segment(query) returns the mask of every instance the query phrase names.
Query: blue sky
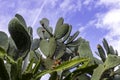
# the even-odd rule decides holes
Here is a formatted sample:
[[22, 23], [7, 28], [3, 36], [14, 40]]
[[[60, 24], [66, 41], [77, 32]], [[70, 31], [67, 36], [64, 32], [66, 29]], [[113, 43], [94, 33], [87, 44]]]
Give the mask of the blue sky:
[[4, 31], [7, 33], [8, 33], [8, 29], [7, 29], [9, 21], [13, 18], [16, 13], [18, 13], [22, 15], [25, 19], [27, 23], [28, 26], [32, 26], [34, 29], [34, 36], [37, 37], [36, 34], [36, 29], [40, 26], [38, 21], [45, 17], [49, 19], [50, 20], [50, 24], [53, 28], [55, 25], [55, 24], [59, 17], [63, 17], [65, 20], [65, 22], [71, 24], [73, 27], [73, 31], [71, 32], [74, 32], [78, 30], [81, 32], [80, 35], [89, 41], [94, 53], [96, 49], [97, 44], [102, 42], [102, 39], [105, 37], [111, 45], [113, 45], [115, 49], [117, 49], [120, 53], [120, 46], [119, 48], [120, 40], [120, 0], [0, 0], [0, 31]]
[[93, 48], [93, 54], [95, 50], [98, 43], [102, 43], [102, 39], [105, 38], [107, 39], [110, 44], [114, 46], [114, 48], [118, 50], [120, 54], [120, 46], [119, 48], [120, 42], [120, 0], [0, 0], [0, 31], [6, 31], [4, 32], [8, 33], [8, 25], [9, 21], [13, 18], [16, 13], [18, 13], [22, 15], [25, 19], [28, 26], [32, 26], [34, 29], [34, 36], [37, 37], [36, 34], [36, 29], [40, 26], [38, 21], [45, 17], [49, 19], [50, 20], [50, 24], [54, 29], [55, 24], [59, 17], [63, 17], [65, 20], [65, 22], [71, 24], [73, 27], [73, 31], [71, 32], [74, 32], [78, 30], [81, 32], [80, 35], [81, 36], [85, 38], [86, 40], [90, 41], [90, 46]]

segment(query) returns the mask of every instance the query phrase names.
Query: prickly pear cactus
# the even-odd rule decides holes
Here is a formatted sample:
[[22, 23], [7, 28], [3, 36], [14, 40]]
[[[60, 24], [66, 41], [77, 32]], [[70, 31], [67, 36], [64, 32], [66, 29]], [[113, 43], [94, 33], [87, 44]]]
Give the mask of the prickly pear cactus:
[[19, 18], [16, 17], [12, 19], [9, 23], [9, 25], [8, 29], [12, 38], [14, 41], [16, 46], [19, 53], [19, 55], [18, 53], [16, 57], [23, 56], [24, 58], [29, 51], [31, 46], [31, 41], [30, 36], [28, 32], [27, 28], [24, 24], [23, 26], [23, 22], [21, 18], [20, 19], [20, 15]]
[[[97, 54], [99, 58], [93, 55], [93, 53], [90, 47], [89, 41], [87, 41], [81, 37], [79, 35], [80, 31], [77, 31], [71, 35], [72, 29], [72, 25], [65, 23], [64, 19], [62, 17], [58, 19], [57, 23], [56, 24], [55, 29], [52, 29], [52, 27], [50, 27], [49, 21], [47, 18], [43, 18], [40, 22], [40, 26], [37, 30], [38, 38], [34, 38], [33, 33], [33, 29], [30, 25], [29, 28], [26, 23], [24, 18], [19, 14], [16, 14], [14, 18], [10, 20], [9, 24], [8, 25], [8, 30], [10, 34], [9, 38], [6, 33], [0, 31], [0, 80], [40, 80], [42, 76], [43, 76], [49, 72], [50, 76], [49, 80], [120, 80], [120, 67], [119, 69], [120, 61], [120, 57], [118, 56], [118, 52], [110, 45], [108, 43], [106, 39], [103, 39], [103, 48], [101, 44], [98, 44], [97, 49], [99, 50], [95, 53]], [[115, 68], [118, 67], [117, 71]]]
[[6, 51], [7, 51], [9, 43], [8, 42], [8, 38], [7, 34], [1, 31], [0, 32], [0, 38], [1, 36], [0, 41], [0, 47], [4, 49]]

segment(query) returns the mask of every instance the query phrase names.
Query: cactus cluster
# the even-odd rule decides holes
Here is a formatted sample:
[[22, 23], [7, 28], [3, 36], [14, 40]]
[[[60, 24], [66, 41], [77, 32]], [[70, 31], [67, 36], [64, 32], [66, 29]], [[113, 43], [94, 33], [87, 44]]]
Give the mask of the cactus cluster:
[[51, 69], [57, 65], [54, 65], [55, 61], [57, 60], [62, 61], [60, 62], [66, 61], [71, 59], [77, 55], [77, 48], [79, 45], [80, 39], [78, 39], [80, 38], [76, 39], [79, 34], [79, 31], [78, 31], [71, 36], [70, 34], [71, 34], [72, 27], [70, 27], [72, 26], [66, 23], [64, 23], [64, 19], [63, 18], [59, 18], [59, 19], [56, 24], [55, 29], [55, 31], [53, 31], [52, 27], [49, 26], [49, 20], [45, 18], [44, 18], [40, 21], [41, 27], [38, 27], [37, 32], [40, 38], [39, 45], [41, 46], [38, 46], [42, 52], [46, 57], [47, 58], [42, 60], [43, 62], [43, 66], [47, 69]]
[[[83, 38], [78, 36], [79, 35], [79, 31], [77, 31], [71, 35], [72, 27], [72, 26], [67, 23], [65, 23], [63, 18], [59, 18], [56, 24], [54, 32], [52, 27], [50, 27], [48, 18], [43, 18], [40, 22], [40, 27], [38, 27], [37, 32], [39, 38], [34, 38], [33, 35], [33, 31], [32, 27], [28, 26], [27, 25], [24, 19], [20, 14], [16, 14], [14, 18], [9, 22], [8, 26], [8, 30], [10, 34], [9, 38], [5, 32], [0, 31], [0, 80], [37, 80], [41, 79], [42, 76], [48, 73], [50, 74], [50, 76], [49, 80], [119, 80], [120, 78], [120, 68], [118, 68], [115, 72], [115, 68], [119, 66], [120, 64], [120, 58], [117, 51], [113, 49], [113, 47], [108, 44], [106, 40], [107, 39], [103, 39], [103, 48], [99, 43], [97, 47], [98, 48], [98, 52], [96, 52], [98, 55], [100, 59], [96, 58], [93, 54], [90, 47], [89, 42], [84, 39]], [[45, 58], [41, 55], [44, 54]]]
[[120, 78], [119, 74], [118, 76], [119, 72], [118, 72], [120, 69], [119, 68], [115, 71], [116, 66], [120, 65], [120, 56], [119, 58], [117, 50], [114, 50], [112, 46], [108, 44], [109, 43], [105, 40], [107, 39], [103, 39], [103, 48], [99, 43], [97, 47], [98, 51], [99, 52], [96, 52], [101, 59], [102, 63], [95, 69], [91, 80], [104, 80], [102, 79], [109, 80], [119, 80]]

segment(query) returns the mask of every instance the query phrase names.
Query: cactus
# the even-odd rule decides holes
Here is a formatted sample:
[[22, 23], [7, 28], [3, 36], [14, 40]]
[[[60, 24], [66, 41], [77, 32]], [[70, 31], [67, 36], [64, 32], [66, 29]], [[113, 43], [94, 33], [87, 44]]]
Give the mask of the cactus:
[[[27, 31], [26, 28], [26, 26], [23, 26], [22, 22], [20, 21], [18, 21], [20, 20], [16, 17], [12, 19], [9, 24], [9, 29], [8, 27], [11, 36], [14, 41], [18, 51], [19, 51], [19, 54], [17, 54], [17, 58], [18, 56], [22, 56], [25, 57], [27, 52], [29, 51], [31, 45], [31, 41], [30, 36]], [[23, 53], [25, 54], [22, 54]]]
[[98, 51], [103, 62], [105, 62], [106, 58], [106, 56], [105, 52], [100, 44], [98, 44], [97, 49], [98, 47]]
[[20, 22], [24, 27], [27, 27], [26, 23], [24, 19], [20, 14], [16, 14], [15, 16]]
[[[39, 37], [43, 39], [43, 38], [46, 39], [50, 38], [51, 36], [43, 27], [39, 27], [37, 30], [37, 34], [38, 32]], [[50, 33], [52, 33], [52, 28], [51, 27], [47, 27]]]
[[52, 57], [55, 51], [56, 47], [56, 43], [55, 38], [50, 38], [48, 42], [48, 40], [41, 40], [40, 43], [40, 48], [43, 53], [48, 57], [48, 56], [51, 57]]
[[0, 47], [4, 49], [6, 51], [7, 51], [9, 43], [8, 42], [8, 38], [7, 34], [1, 31], [0, 32], [0, 38], [1, 36], [0, 41]]
[[16, 58], [17, 52], [18, 54], [17, 48], [12, 38], [10, 36], [9, 38], [9, 44], [7, 52], [8, 55], [14, 59], [16, 59]]
[[66, 45], [62, 43], [58, 42], [57, 44], [60, 46], [57, 46], [56, 50], [55, 55], [54, 55], [56, 59], [60, 59], [64, 54], [65, 53]]
[[42, 26], [49, 27], [49, 20], [47, 18], [43, 18], [40, 22], [40, 23]]
[[[54, 32], [51, 26], [50, 28], [49, 21], [47, 18], [42, 18], [44, 19], [40, 20], [41, 27], [38, 27], [37, 32], [39, 38], [34, 38], [33, 34], [33, 30], [31, 26], [28, 27], [26, 23], [24, 18], [19, 14], [16, 14], [14, 18], [9, 22], [8, 29], [10, 34], [9, 38], [6, 33], [0, 31], [0, 65], [1, 63], [0, 70], [0, 80], [37, 80], [41, 79], [42, 76], [48, 73], [50, 74], [50, 76], [49, 80], [54, 80], [52, 79], [61, 80], [106, 80], [104, 79], [111, 80], [119, 80], [120, 78], [120, 68], [119, 68], [115, 71], [114, 69], [120, 65], [120, 57], [118, 56], [118, 52], [110, 45], [108, 43], [106, 39], [103, 39], [103, 46], [100, 44], [98, 44], [97, 49], [99, 50], [95, 53], [97, 53], [100, 59], [99, 59], [95, 56], [93, 54], [88, 41], [79, 36], [80, 31], [77, 31], [71, 35], [72, 29], [72, 25], [65, 23], [63, 18], [59, 18], [57, 22], [55, 27], [55, 31]], [[42, 56], [44, 55], [45, 57]]]
[[[110, 72], [108, 70], [110, 70], [111, 68], [113, 68], [119, 65], [120, 63], [119, 61], [120, 61], [120, 57], [115, 55], [108, 55], [108, 58], [106, 60], [104, 64], [101, 64], [95, 69], [92, 77], [91, 80], [101, 80], [101, 79], [104, 79], [107, 75], [109, 75], [109, 77], [107, 77], [108, 79], [112, 79], [112, 77], [110, 76]], [[111, 77], [111, 78], [110, 78]]]
[[10, 80], [9, 75], [5, 67], [5, 66], [4, 62], [2, 58], [0, 58], [0, 65], [1, 63], [0, 68], [0, 79], [3, 80]]
[[[104, 63], [99, 64], [99, 66], [95, 69], [91, 80], [98, 80], [105, 79], [109, 79], [112, 80], [110, 79], [114, 80], [116, 78], [116, 74], [114, 74], [115, 72], [114, 71], [115, 67], [119, 65], [119, 61], [120, 57], [118, 56], [116, 55], [118, 55], [116, 50], [114, 50], [112, 46], [108, 44], [107, 40], [104, 38], [103, 41], [103, 48], [99, 43], [98, 45], [97, 49], [98, 47], [98, 54], [100, 54], [100, 56], [99, 56], [102, 60]], [[99, 71], [99, 75], [98, 73]]]
[[81, 41], [80, 45], [78, 49], [79, 56], [82, 58], [86, 58], [86, 57], [91, 59], [91, 64], [94, 64], [94, 60], [92, 52], [89, 45], [89, 42], [83, 39], [81, 39]]
[[72, 42], [79, 34], [79, 31], [75, 32], [72, 36], [70, 36], [67, 42], [68, 43]]
[[62, 24], [61, 26], [57, 27], [56, 27], [54, 35], [56, 39], [59, 39], [65, 36], [69, 29], [69, 25], [67, 24]]
[[67, 40], [70, 35], [70, 34], [72, 30], [72, 26], [70, 25], [69, 24], [69, 29], [65, 36], [64, 35], [63, 42], [65, 42]]
[[34, 39], [31, 45], [31, 50], [35, 50], [39, 48], [40, 43], [40, 39], [36, 38], [37, 39]]

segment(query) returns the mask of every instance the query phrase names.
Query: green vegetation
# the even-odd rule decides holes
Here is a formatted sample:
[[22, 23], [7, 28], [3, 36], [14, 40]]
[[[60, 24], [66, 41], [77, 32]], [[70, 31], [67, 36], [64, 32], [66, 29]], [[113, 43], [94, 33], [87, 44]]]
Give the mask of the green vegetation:
[[[103, 39], [103, 45], [102, 47], [99, 43], [97, 47], [98, 51], [96, 53], [99, 57], [100, 59], [96, 58], [93, 54], [90, 47], [89, 42], [82, 38], [83, 37], [78, 37], [79, 33], [79, 31], [76, 32], [72, 35], [71, 36], [72, 26], [66, 23], [64, 23], [64, 19], [63, 18], [59, 18], [55, 27], [55, 31], [53, 31], [52, 27], [49, 27], [49, 20], [45, 18], [44, 18], [40, 21], [41, 27], [38, 28], [37, 31], [39, 38], [33, 38], [33, 31], [32, 27], [28, 27], [24, 19], [21, 15], [17, 14], [16, 14], [14, 18], [9, 22], [8, 29], [10, 34], [9, 38], [5, 32], [0, 31], [0, 80], [40, 80], [42, 76], [43, 76], [49, 72], [50, 76], [49, 80], [120, 80], [120, 67], [119, 69], [120, 62], [120, 58], [117, 51], [112, 48], [111, 44], [110, 46], [106, 40], [107, 39]], [[46, 58], [42, 57], [41, 52], [45, 55]], [[118, 66], [117, 70], [114, 69]]]

